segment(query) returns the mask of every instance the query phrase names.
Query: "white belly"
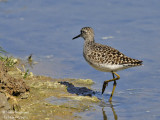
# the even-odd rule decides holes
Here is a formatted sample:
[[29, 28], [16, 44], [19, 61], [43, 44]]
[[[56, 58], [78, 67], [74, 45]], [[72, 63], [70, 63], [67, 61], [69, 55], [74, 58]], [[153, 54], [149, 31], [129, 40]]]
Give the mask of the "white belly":
[[105, 72], [114, 72], [128, 68], [130, 67], [127, 65], [118, 65], [104, 64], [93, 64], [89, 62], [88, 62], [91, 66], [97, 70]]

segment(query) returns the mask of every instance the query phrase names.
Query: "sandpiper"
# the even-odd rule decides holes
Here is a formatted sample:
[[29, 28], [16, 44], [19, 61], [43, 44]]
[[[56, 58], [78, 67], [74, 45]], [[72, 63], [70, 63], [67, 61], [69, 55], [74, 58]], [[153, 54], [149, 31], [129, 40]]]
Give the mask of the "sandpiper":
[[[106, 45], [103, 45], [95, 42], [94, 37], [94, 32], [92, 28], [90, 27], [83, 27], [79, 35], [73, 38], [74, 39], [79, 38], [77, 37], [81, 37], [84, 39], [83, 54], [83, 55], [85, 59], [89, 64], [90, 65], [94, 68], [100, 71], [107, 72], [111, 72], [113, 77], [113, 79], [104, 81], [102, 89], [102, 95], [104, 92], [107, 85], [108, 87], [108, 83], [114, 81], [113, 86], [113, 88], [109, 101], [112, 101], [112, 97], [116, 87], [116, 80], [119, 80], [120, 78], [120, 77], [116, 72], [120, 70], [126, 69], [128, 68], [142, 65], [142, 63], [143, 61], [130, 58], [131, 57], [128, 57], [122, 53], [118, 51], [118, 50]], [[115, 76], [116, 74], [116, 78]]]

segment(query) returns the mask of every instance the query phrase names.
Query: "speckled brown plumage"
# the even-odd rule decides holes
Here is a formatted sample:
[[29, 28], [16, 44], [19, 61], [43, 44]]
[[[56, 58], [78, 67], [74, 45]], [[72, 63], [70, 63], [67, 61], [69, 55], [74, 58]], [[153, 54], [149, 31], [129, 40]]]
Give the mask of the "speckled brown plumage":
[[142, 64], [142, 61], [130, 58], [131, 57], [128, 57], [122, 53], [115, 49], [109, 46], [96, 43], [90, 42], [92, 43], [87, 43], [85, 46], [85, 48], [88, 50], [83, 52], [86, 52], [84, 53], [84, 57], [88, 58], [89, 60], [90, 61], [91, 61], [98, 64], [98, 63], [103, 64], [108, 63], [106, 64], [111, 64], [120, 65], [127, 64], [131, 66], [137, 66]]
[[[106, 45], [98, 44], [100, 43], [95, 43], [94, 36], [94, 32], [92, 28], [88, 27], [85, 27], [81, 29], [81, 33], [77, 36], [72, 39], [75, 39], [79, 37], [80, 37], [84, 38], [83, 55], [86, 61], [94, 68], [101, 71], [106, 72], [111, 72], [113, 76], [113, 79], [104, 81], [102, 89], [102, 94], [104, 93], [105, 89], [109, 82], [110, 82], [114, 81], [113, 88], [109, 101], [112, 101], [112, 97], [115, 90], [116, 84], [117, 84], [116, 81], [120, 79], [120, 76], [115, 72], [117, 71], [125, 69], [131, 67], [139, 66], [142, 65], [142, 61], [140, 60], [133, 59], [129, 57], [128, 57], [122, 53], [118, 51], [118, 50]], [[115, 75], [117, 76], [115, 79]]]
[[131, 57], [128, 57], [122, 53], [118, 51], [118, 50], [106, 45], [98, 44], [100, 43], [95, 43], [94, 38], [94, 32], [92, 28], [88, 27], [85, 27], [81, 29], [81, 34], [73, 38], [74, 39], [79, 37], [83, 37], [85, 41], [84, 43], [83, 54], [84, 57], [89, 64], [96, 69], [102, 71], [108, 72], [112, 72], [124, 69], [131, 67], [142, 65], [142, 61], [130, 58]]

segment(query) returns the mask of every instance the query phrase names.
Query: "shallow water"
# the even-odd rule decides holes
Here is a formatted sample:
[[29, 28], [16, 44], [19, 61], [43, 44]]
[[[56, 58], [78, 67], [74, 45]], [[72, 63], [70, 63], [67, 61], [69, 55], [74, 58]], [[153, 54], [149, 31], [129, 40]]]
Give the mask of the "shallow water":
[[[72, 38], [79, 34], [80, 29], [85, 26], [91, 26], [95, 31], [95, 40], [100, 43], [109, 45], [119, 50], [125, 54], [136, 59], [140, 59], [144, 61], [144, 66], [133, 68], [118, 72], [122, 78], [118, 82], [116, 92], [113, 97], [113, 101], [111, 106], [107, 101], [112, 88], [112, 83], [109, 84], [103, 96], [105, 104], [104, 103], [92, 106], [96, 109], [77, 114], [82, 116], [83, 119], [93, 119], [98, 117], [101, 119], [111, 119], [136, 120], [134, 119], [143, 120], [141, 119], [149, 120], [151, 119], [156, 120], [160, 119], [159, 111], [160, 99], [159, 78], [160, 80], [160, 65], [159, 67], [160, 53], [159, 41], [160, 35], [159, 33], [160, 29], [160, 17], [159, 13], [160, 9], [159, 5], [160, 1], [156, 0], [152, 1], [146, 0], [134, 1], [120, 0], [122, 1], [111, 0], [93, 1], [95, 2], [78, 0], [78, 1], [71, 0], [66, 2], [64, 0], [58, 1], [51, 1], [47, 0], [43, 1], [36, 0], [32, 1], [23, 0], [11, 1], [0, 1], [0, 20], [1, 18], [0, 27], [0, 46], [1, 46], [12, 55], [25, 59], [25, 57], [32, 53], [34, 60], [40, 63], [36, 64], [32, 70], [35, 74], [50, 76], [56, 78], [88, 78], [92, 79], [96, 82], [92, 87], [93, 90], [100, 92], [104, 80], [110, 79], [113, 76], [109, 73], [105, 73], [97, 71], [92, 68], [87, 64], [82, 55], [83, 44], [83, 40], [80, 38], [73, 41]], [[100, 94], [97, 95], [102, 98]], [[109, 39], [103, 39], [107, 37]]]

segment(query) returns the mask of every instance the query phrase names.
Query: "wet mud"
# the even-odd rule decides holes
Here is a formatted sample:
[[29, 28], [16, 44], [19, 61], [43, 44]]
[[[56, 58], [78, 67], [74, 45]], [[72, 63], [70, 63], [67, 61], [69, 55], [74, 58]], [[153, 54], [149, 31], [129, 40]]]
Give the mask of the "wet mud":
[[24, 80], [25, 71], [20, 68], [17, 67], [17, 66], [11, 69], [6, 68], [3, 64], [4, 63], [0, 63], [0, 70], [1, 68], [0, 77], [0, 97], [2, 97], [5, 99], [0, 99], [0, 115], [2, 116], [1, 120], [10, 119], [23, 119], [27, 120], [38, 119], [46, 119], [50, 120], [55, 119], [68, 119], [72, 120], [78, 119], [82, 119], [80, 115], [79, 117], [76, 113], [87, 111], [91, 109], [93, 109], [93, 105], [98, 103], [101, 101], [96, 97], [94, 96], [96, 92], [91, 89], [91, 87], [94, 83], [92, 80], [88, 79], [55, 79], [50, 77], [42, 76], [37, 76], [30, 72], [31, 73], [28, 72]]

